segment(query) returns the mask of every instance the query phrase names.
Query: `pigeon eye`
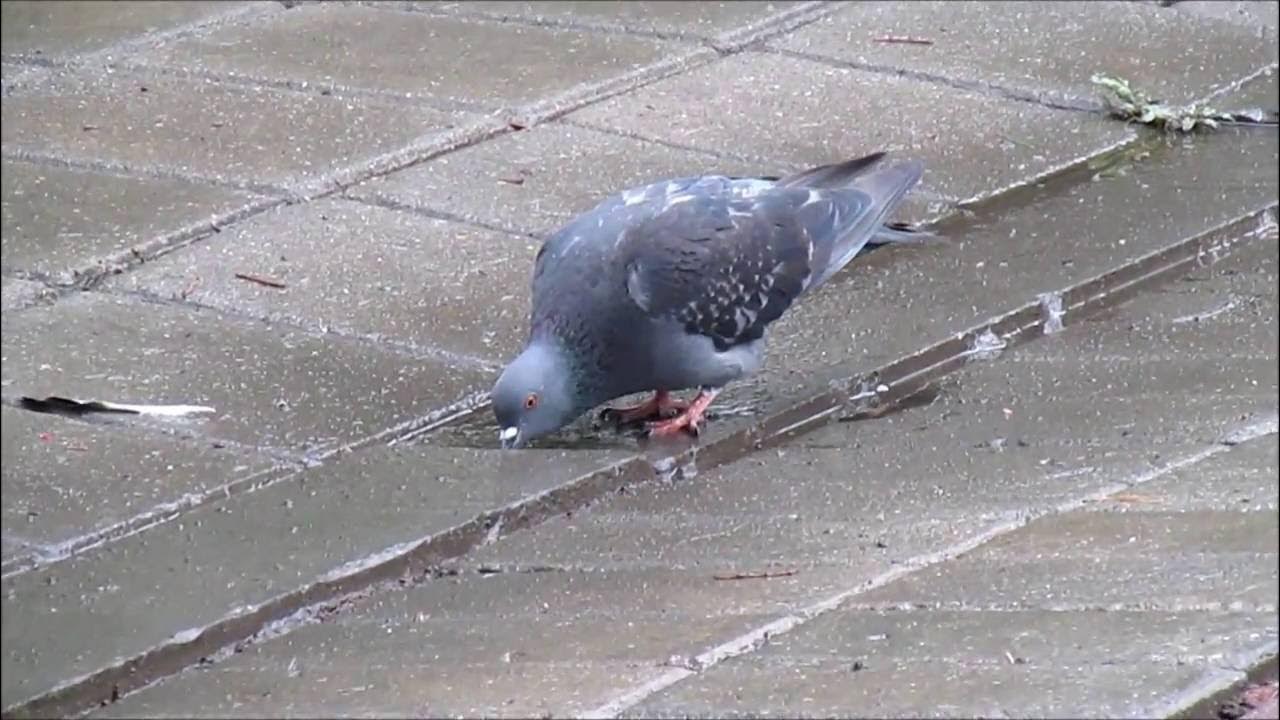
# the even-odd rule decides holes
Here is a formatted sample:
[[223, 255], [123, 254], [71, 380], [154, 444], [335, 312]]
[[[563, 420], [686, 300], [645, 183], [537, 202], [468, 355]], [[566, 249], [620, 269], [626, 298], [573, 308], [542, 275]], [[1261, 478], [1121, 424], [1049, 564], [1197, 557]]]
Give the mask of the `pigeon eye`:
[[524, 407], [527, 409], [532, 409], [536, 407], [539, 399], [537, 393], [531, 393], [524, 399]]

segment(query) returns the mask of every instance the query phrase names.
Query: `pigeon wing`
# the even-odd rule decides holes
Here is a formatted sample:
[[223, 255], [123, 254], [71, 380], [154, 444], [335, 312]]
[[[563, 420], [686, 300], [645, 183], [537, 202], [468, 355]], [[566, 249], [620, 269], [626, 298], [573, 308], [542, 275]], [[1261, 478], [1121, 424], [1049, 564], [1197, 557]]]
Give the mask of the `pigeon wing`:
[[747, 198], [731, 192], [678, 195], [668, 199], [666, 207], [629, 228], [619, 241], [619, 258], [626, 269], [626, 291], [629, 299], [651, 317], [676, 321], [688, 332], [709, 337], [720, 351], [761, 337], [766, 326], [779, 318], [825, 269], [835, 241], [854, 219], [865, 214], [871, 198], [858, 190], [815, 191], [804, 188], [777, 188]]

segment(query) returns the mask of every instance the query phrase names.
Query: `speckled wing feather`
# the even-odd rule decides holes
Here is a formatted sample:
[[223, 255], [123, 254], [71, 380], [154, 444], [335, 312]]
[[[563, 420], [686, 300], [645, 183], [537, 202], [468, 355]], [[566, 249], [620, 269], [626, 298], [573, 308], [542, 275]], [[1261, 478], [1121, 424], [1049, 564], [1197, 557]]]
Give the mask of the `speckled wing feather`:
[[775, 186], [757, 194], [735, 191], [734, 182], [722, 177], [723, 187], [696, 187], [667, 199], [667, 207], [629, 228], [620, 241], [618, 259], [626, 267], [626, 286], [628, 297], [651, 317], [671, 319], [682, 324], [687, 332], [708, 336], [720, 350], [760, 338], [766, 326], [779, 318], [825, 269], [842, 231], [869, 211], [871, 197], [853, 188], [825, 191]]

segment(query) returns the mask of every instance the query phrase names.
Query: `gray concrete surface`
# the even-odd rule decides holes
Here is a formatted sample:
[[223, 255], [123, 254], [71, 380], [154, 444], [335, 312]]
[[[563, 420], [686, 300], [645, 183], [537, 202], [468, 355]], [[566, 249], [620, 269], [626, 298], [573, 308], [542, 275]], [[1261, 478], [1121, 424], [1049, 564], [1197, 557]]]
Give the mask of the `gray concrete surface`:
[[252, 320], [111, 294], [97, 293], [71, 296], [51, 305], [31, 308], [5, 321], [4, 377], [9, 386], [35, 398], [56, 395], [123, 402], [192, 403], [212, 406], [216, 412], [211, 420], [189, 419], [174, 427], [197, 426], [201, 435], [274, 451], [317, 454], [373, 435], [422, 408], [438, 408], [458, 399], [458, 388], [478, 386], [483, 380], [480, 370], [395, 351], [366, 341], [318, 335], [295, 328], [274, 328]]
[[106, 49], [151, 33], [167, 31], [241, 9], [250, 3], [206, 2], [142, 2], [125, 0], [112, 6], [83, 1], [48, 3], [8, 3], [3, 6], [1, 51], [5, 54], [27, 54], [50, 58], [73, 58], [78, 54]]
[[121, 427], [107, 428], [3, 407], [0, 416], [9, 430], [4, 436], [4, 527], [40, 546], [49, 557], [68, 547], [92, 542], [110, 530], [120, 531], [168, 505], [224, 488], [235, 479], [251, 480], [284, 463], [263, 454], [137, 432]]
[[780, 12], [798, 10], [805, 2], [746, 0], [742, 2], [663, 3], [644, 5], [610, 2], [606, 0], [571, 0], [567, 2], [540, 0], [513, 2], [480, 0], [475, 2], [412, 6], [421, 11], [436, 11], [459, 15], [492, 18], [543, 25], [616, 30], [684, 39], [714, 40], [718, 37], [769, 19]]
[[91, 168], [106, 167], [144, 175], [154, 173], [271, 191], [326, 173], [331, 166], [350, 163], [386, 152], [428, 132], [447, 129], [453, 117], [423, 106], [406, 113], [405, 108], [382, 100], [341, 98], [318, 91], [293, 91], [210, 82], [206, 80], [124, 72], [108, 74], [88, 70], [62, 72], [38, 89], [4, 99], [2, 139], [9, 153]]
[[[1097, 102], [1090, 76], [1100, 72], [1127, 78], [1139, 78], [1151, 96], [1176, 104], [1197, 100], [1204, 87], [1225, 88], [1256, 67], [1255, 61], [1276, 62], [1275, 23], [1258, 22], [1246, 32], [1221, 22], [1199, 21], [1199, 13], [1153, 12], [1148, 2], [1066, 2], [1032, 7], [1014, 2], [982, 2], [963, 5], [944, 2], [850, 4], [843, 10], [770, 44], [775, 48], [859, 66], [891, 67], [963, 85], [989, 88], [1008, 95], [1083, 107]], [[884, 38], [915, 38], [930, 44], [886, 43]], [[1044, 37], [1054, 37], [1055, 52], [1044, 52]], [[1180, 48], [1175, 56], [1161, 50]], [[1263, 7], [1274, 3], [1251, 3]]]
[[[1253, 359], [1270, 353], [1276, 326], [1273, 284], [1280, 265], [1275, 246], [1252, 251], [1202, 272], [1157, 303], [1122, 309], [1112, 322], [1082, 324], [1026, 350], [960, 372], [936, 402], [868, 423], [841, 423], [674, 485], [638, 488], [613, 501], [484, 547], [409, 591], [373, 597], [356, 611], [254, 646], [222, 663], [187, 673], [111, 707], [104, 716], [162, 716], [197, 705], [210, 714], [313, 713], [562, 716], [608, 707], [640, 717], [738, 715], [867, 716], [1081, 715], [1142, 717], [1249, 652], [1276, 645], [1277, 550], [1273, 475], [1262, 462], [1276, 455], [1275, 366]], [[1166, 362], [1187, 368], [1185, 391], [1214, 397], [1184, 423], [1168, 423], [1149, 410], [1134, 424], [1124, 406], [1146, 397], [1185, 407], [1149, 370]], [[1226, 473], [1245, 465], [1223, 510], [1176, 502], [1172, 489], [1191, 475]], [[1237, 339], [1254, 352], [1235, 354], [1221, 373], [1196, 372], [1199, 358], [1178, 352], [1189, 337]], [[1058, 420], [1058, 409], [1081, 393], [1080, 381], [1059, 375], [1073, 357], [1103, 385], [1073, 403], [1088, 410], [1088, 422]], [[1235, 294], [1258, 303], [1218, 322], [1179, 323], [1182, 313]], [[1217, 442], [1227, 429], [1244, 426], [1262, 435], [1232, 448]], [[1153, 357], [1133, 363], [1120, 361], [1138, 343]], [[716, 580], [720, 575], [780, 572], [775, 578]], [[1241, 487], [1258, 504], [1238, 502]]]
[[[617, 34], [591, 34], [504, 23], [478, 24], [399, 9], [355, 7], [336, 4], [306, 4], [262, 18], [252, 17], [228, 24], [211, 33], [166, 45], [136, 60], [168, 67], [198, 68], [201, 72], [251, 77], [257, 74], [263, 56], [274, 55], [273, 74], [313, 85], [322, 84], [405, 95], [421, 94], [437, 102], [452, 102], [481, 107], [512, 107], [560, 93], [583, 83], [595, 82], [657, 60], [673, 48], [660, 41]], [[502, 67], [503, 72], [475, 73], [477, 68]], [[283, 46], [293, 51], [286, 54], [274, 51]]]
[[759, 163], [677, 148], [558, 122], [541, 125], [524, 132], [505, 135], [399, 172], [375, 178], [347, 190], [346, 196], [363, 201], [411, 208], [435, 215], [451, 214], [472, 223], [496, 225], [515, 233], [545, 234], [599, 202], [600, 188], [635, 186], [668, 174], [683, 176], [707, 172], [709, 167], [732, 175], [760, 173]]
[[101, 263], [153, 238], [178, 231], [216, 215], [228, 213], [253, 201], [252, 195], [223, 188], [166, 179], [124, 177], [28, 163], [5, 161], [3, 171], [3, 261], [6, 266], [21, 267], [38, 276], [63, 285], [80, 277], [102, 272]]
[[[322, 199], [304, 206], [284, 206], [232, 226], [215, 239], [181, 253], [174, 253], [134, 272], [113, 277], [105, 285], [171, 300], [185, 300], [229, 312], [327, 331], [394, 342], [420, 354], [444, 358], [460, 365], [491, 369], [514, 352], [527, 333], [529, 270], [539, 245], [536, 240], [338, 199]], [[235, 276], [249, 272], [284, 282], [286, 288], [263, 287]], [[362, 242], [334, 245], [333, 237], [361, 237]], [[376, 276], [361, 269], [377, 267]]]
[[[1044, 6], [986, 2], [959, 16], [946, 7], [819, 3], [5, 3], [3, 10], [3, 715], [69, 714], [108, 702], [102, 714], [273, 715], [313, 713], [480, 714], [925, 714], [1171, 711], [1214, 694], [1275, 649], [1276, 169], [1280, 151], [1274, 128], [1166, 142], [1086, 110], [1092, 71], [1118, 73], [1167, 98], [1275, 108], [1275, 4], [1113, 3]], [[778, 327], [765, 374], [728, 392], [701, 450], [672, 475], [671, 447], [581, 426], [535, 451], [497, 453], [481, 394], [524, 333], [529, 263], [540, 235], [614, 188], [696, 172], [776, 173], [878, 148], [926, 159], [930, 172], [901, 219], [944, 219], [949, 245], [874, 251]], [[939, 382], [931, 401], [870, 421], [837, 424], [755, 452], [737, 437], [805, 418], [807, 398], [834, 382], [905, 364], [898, 360], [1016, 318], [1043, 293], [1081, 286], [1110, 297], [1106, 277], [1138, 279], [1143, 271], [1164, 273], [1126, 308], [1067, 320], [1067, 329]], [[50, 417], [17, 407], [21, 395], [214, 405], [210, 418]], [[714, 580], [714, 574], [765, 571], [778, 578]], [[945, 667], [945, 695], [919, 681]], [[1240, 445], [1217, 442], [1232, 427], [1252, 438]], [[752, 633], [792, 630], [780, 646]], [[847, 645], [865, 631], [877, 653]], [[877, 41], [910, 34], [933, 45]]]
[[[967, 199], [1002, 189], [1056, 170], [1085, 154], [1093, 154], [1129, 139], [1127, 128], [1087, 114], [1063, 124], [1051, 108], [1021, 102], [995, 103], [988, 97], [938, 84], [919, 83], [893, 74], [879, 74], [771, 53], [745, 52], [568, 114], [566, 120], [727, 154], [745, 150], [756, 157], [783, 158], [797, 165], [822, 164], [824, 158], [857, 155], [858, 149], [873, 146], [894, 150], [909, 148], [932, 168], [924, 187], [950, 198]], [[724, 106], [750, 108], [744, 113], [724, 112]], [[951, 113], [935, 112], [938, 107], [950, 107]]]

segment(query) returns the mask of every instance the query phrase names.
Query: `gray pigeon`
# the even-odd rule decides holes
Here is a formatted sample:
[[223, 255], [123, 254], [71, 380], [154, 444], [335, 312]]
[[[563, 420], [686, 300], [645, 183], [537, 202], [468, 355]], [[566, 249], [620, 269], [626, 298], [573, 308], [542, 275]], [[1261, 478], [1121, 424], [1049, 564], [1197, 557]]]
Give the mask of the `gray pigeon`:
[[[537, 253], [533, 279], [530, 335], [524, 350], [504, 369], [491, 394], [503, 448], [518, 447], [567, 425], [584, 412], [607, 401], [636, 392], [656, 391], [648, 402], [612, 411], [620, 422], [651, 419], [650, 434], [698, 433], [705, 412], [723, 385], [757, 371], [762, 366], [765, 330], [802, 295], [832, 277], [868, 244], [914, 241], [926, 236], [884, 221], [923, 174], [923, 164], [912, 160], [878, 169], [883, 152], [778, 178], [744, 178], [713, 175], [669, 180], [630, 189], [609, 197], [553, 234]], [[693, 387], [701, 390], [689, 404], [673, 398], [669, 392]]]

